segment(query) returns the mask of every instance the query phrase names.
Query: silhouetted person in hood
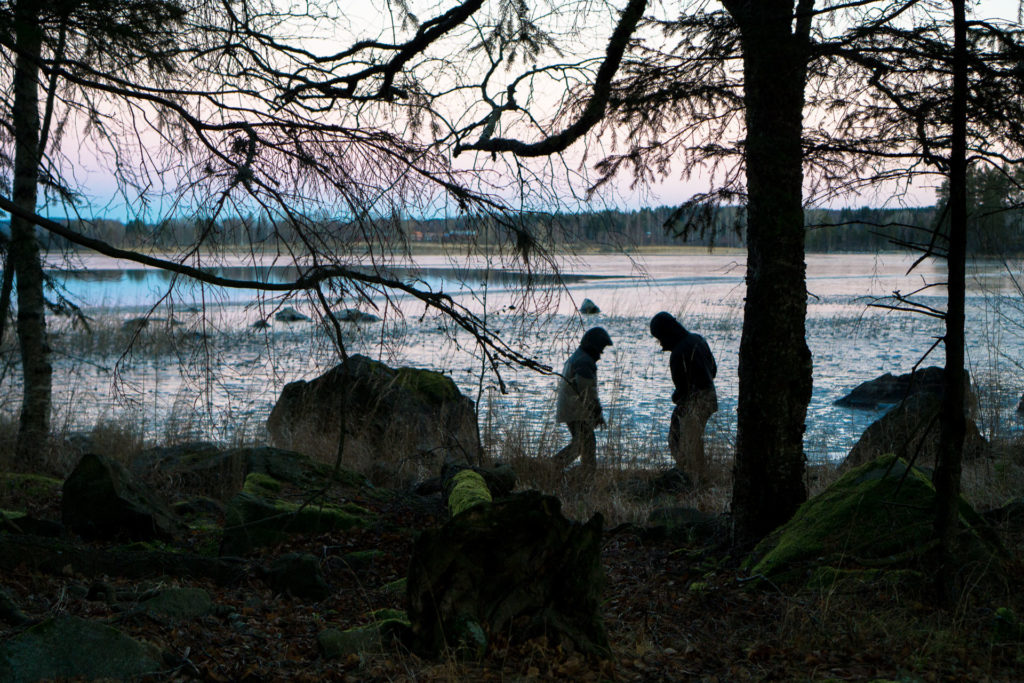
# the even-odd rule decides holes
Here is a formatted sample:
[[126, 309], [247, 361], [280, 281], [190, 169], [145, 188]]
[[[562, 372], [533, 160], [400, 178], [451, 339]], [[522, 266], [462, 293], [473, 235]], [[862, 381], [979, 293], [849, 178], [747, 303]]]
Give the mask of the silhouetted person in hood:
[[718, 408], [717, 397], [714, 386], [714, 379], [717, 373], [717, 365], [706, 340], [700, 335], [687, 331], [680, 322], [667, 312], [659, 312], [650, 321], [650, 333], [659, 341], [663, 350], [671, 351], [670, 368], [675, 388], [672, 399], [676, 405], [673, 411], [669, 435], [670, 450], [678, 467], [699, 481], [706, 478], [709, 469], [704, 450], [703, 435], [707, 421]]
[[571, 436], [571, 442], [554, 456], [555, 463], [564, 469], [579, 457], [583, 469], [592, 472], [596, 469], [596, 441], [594, 427], [605, 424], [597, 392], [597, 362], [605, 348], [614, 344], [603, 327], [596, 327], [585, 332], [577, 349], [565, 363], [558, 384], [556, 419], [566, 424]]

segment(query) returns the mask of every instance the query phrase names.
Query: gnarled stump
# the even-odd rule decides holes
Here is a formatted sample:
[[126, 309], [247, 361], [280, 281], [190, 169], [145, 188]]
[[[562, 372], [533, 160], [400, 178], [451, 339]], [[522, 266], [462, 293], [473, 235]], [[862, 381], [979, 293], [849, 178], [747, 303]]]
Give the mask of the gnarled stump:
[[447, 647], [479, 655], [486, 649], [490, 634], [507, 634], [516, 640], [545, 634], [557, 642], [570, 642], [583, 652], [607, 654], [608, 644], [598, 607], [604, 579], [600, 558], [600, 543], [603, 520], [598, 514], [584, 525], [564, 518], [558, 499], [528, 491], [495, 502], [477, 504], [457, 515], [438, 530], [424, 532], [415, 545], [407, 586], [407, 597], [413, 648], [428, 654], [437, 654]]

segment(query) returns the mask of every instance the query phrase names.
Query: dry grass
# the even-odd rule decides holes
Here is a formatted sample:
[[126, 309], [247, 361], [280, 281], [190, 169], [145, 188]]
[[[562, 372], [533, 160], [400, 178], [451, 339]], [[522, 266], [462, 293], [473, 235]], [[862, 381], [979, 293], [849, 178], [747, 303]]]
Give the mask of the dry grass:
[[[598, 434], [598, 470], [593, 477], [584, 476], [575, 466], [562, 472], [550, 459], [567, 438], [564, 428], [549, 421], [539, 426], [522, 418], [502, 419], [488, 410], [480, 426], [485, 465], [507, 463], [517, 472], [520, 489], [535, 489], [559, 497], [568, 516], [582, 521], [600, 512], [610, 527], [627, 522], [644, 524], [655, 507], [688, 507], [712, 514], [724, 513], [731, 507], [733, 435], [714, 432], [714, 420], [705, 439], [711, 463], [711, 476], [702, 486], [688, 490], [651, 492], [649, 482], [672, 465], [654, 429], [644, 434], [622, 428], [619, 421]], [[129, 464], [147, 447], [170, 446], [198, 440], [204, 426], [198, 423], [193, 405], [175, 406], [156, 438], [150, 437], [144, 420], [138, 412], [102, 419], [90, 430], [83, 432], [59, 426], [52, 439], [40, 449], [40, 459], [29, 466], [15, 461], [16, 417], [0, 417], [0, 468], [9, 471], [31, 471], [61, 477], [66, 476], [87, 448]], [[1024, 488], [1024, 438], [994, 440], [990, 458], [963, 464], [962, 490], [966, 499], [979, 510], [995, 509], [1020, 496]], [[401, 455], [401, 450], [382, 443], [373, 453], [341, 465], [366, 475], [374, 485], [405, 489], [439, 474], [442, 463], [439, 455]], [[810, 496], [819, 493], [837, 478], [836, 466], [826, 463], [809, 463], [805, 479]], [[262, 422], [233, 430], [230, 446], [260, 445], [267, 438]]]
[[988, 510], [1000, 507], [1015, 499], [1019, 500], [1024, 494], [1024, 436], [1010, 439], [993, 440], [989, 458], [964, 463], [961, 481], [961, 487], [964, 497], [978, 510]]

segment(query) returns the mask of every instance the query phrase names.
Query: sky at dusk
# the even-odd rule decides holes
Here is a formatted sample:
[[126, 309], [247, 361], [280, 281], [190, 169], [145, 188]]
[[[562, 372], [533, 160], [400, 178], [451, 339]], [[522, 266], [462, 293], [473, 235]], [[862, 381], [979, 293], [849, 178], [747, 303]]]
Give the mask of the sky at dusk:
[[[179, 208], [166, 200], [157, 200], [145, 208], [134, 202], [133, 193], [127, 192], [132, 201], [130, 208], [116, 189], [112, 177], [97, 160], [95, 151], [73, 135], [65, 136], [62, 150], [73, 169], [74, 179], [83, 192], [82, 201], [76, 210], [82, 218], [102, 217], [125, 220], [139, 214], [149, 220], [174, 214]], [[647, 206], [673, 205], [685, 201], [695, 193], [709, 189], [709, 179], [697, 172], [685, 180], [680, 172], [676, 172], [659, 182], [639, 188], [631, 188], [627, 177], [589, 205], [578, 199], [570, 199], [565, 206], [600, 209], [612, 206], [629, 209]], [[882, 188], [878, 193], [844, 197], [831, 200], [829, 207], [862, 206], [931, 205], [934, 201], [934, 189], [940, 180], [936, 178], [932, 181], [921, 181], [909, 192], [894, 200], [892, 188]], [[983, 0], [976, 5], [975, 17], [994, 17], [1010, 21], [1018, 20], [1020, 8], [1019, 0]], [[567, 152], [565, 168], [572, 169], [584, 168], [598, 160], [605, 141], [592, 140], [589, 154], [584, 161], [578, 144]], [[587, 40], [602, 41], [601, 20], [589, 26], [583, 34], [593, 36]], [[42, 213], [56, 217], [68, 215], [59, 205], [52, 203], [42, 209]], [[576, 187], [580, 191], [586, 183], [577, 178]], [[604, 44], [596, 41], [594, 49], [599, 53]], [[461, 165], [468, 164], [468, 158], [455, 162]], [[373, 32], [366, 23], [361, 30]]]

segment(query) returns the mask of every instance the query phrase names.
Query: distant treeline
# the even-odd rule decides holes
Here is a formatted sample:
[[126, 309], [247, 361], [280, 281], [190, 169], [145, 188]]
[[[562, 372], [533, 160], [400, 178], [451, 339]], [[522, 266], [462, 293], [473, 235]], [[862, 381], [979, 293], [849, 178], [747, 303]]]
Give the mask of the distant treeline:
[[[522, 228], [530, 232], [543, 246], [569, 245], [615, 247], [689, 245], [704, 246], [743, 247], [745, 243], [744, 211], [736, 207], [721, 207], [686, 213], [670, 206], [629, 211], [611, 210], [570, 214], [535, 214], [520, 218]], [[107, 219], [66, 222], [71, 228], [121, 248], [173, 250], [203, 239], [209, 248], [249, 248], [250, 244], [262, 250], [296, 240], [299, 232], [289, 226], [258, 219], [235, 217], [214, 222], [176, 218], [153, 225], [139, 221], [121, 222]], [[815, 209], [806, 211], [807, 229], [806, 248], [812, 252], [869, 252], [898, 249], [909, 244], [928, 244], [931, 231], [943, 214], [938, 207], [888, 209], [867, 208]], [[315, 232], [328, 238], [321, 243], [328, 249], [330, 242], [356, 244], [365, 241], [369, 233], [376, 242], [453, 244], [470, 242], [499, 244], [502, 230], [491, 220], [463, 217], [452, 219], [390, 219], [374, 224], [371, 229], [341, 221], [322, 221]], [[972, 223], [969, 248], [973, 254], [1024, 254], [1024, 210], [1017, 208], [977, 214]], [[43, 247], [49, 250], [74, 248], [62, 238], [40, 232]], [[6, 221], [0, 225], [0, 232], [7, 233]]]

